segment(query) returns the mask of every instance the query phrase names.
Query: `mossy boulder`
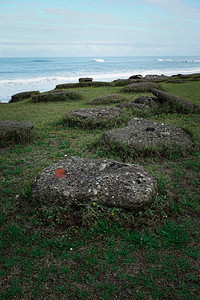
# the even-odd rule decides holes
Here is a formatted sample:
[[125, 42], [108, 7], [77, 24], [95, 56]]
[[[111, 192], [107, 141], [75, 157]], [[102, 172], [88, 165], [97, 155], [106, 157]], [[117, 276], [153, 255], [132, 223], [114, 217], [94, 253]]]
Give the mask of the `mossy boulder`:
[[75, 157], [69, 157], [52, 165], [44, 170], [41, 174], [36, 177], [32, 187], [32, 194], [34, 202], [43, 209], [48, 209], [57, 208], [57, 210], [64, 210], [70, 208], [77, 211], [81, 207], [85, 207], [94, 203], [105, 207], [120, 208], [131, 211], [138, 211], [150, 205], [155, 199], [158, 187], [156, 179], [151, 176], [151, 174], [142, 167], [106, 159], [94, 159]]
[[35, 95], [39, 95], [41, 93], [38, 91], [28, 91], [26, 92], [22, 92], [15, 94], [11, 96], [11, 101], [10, 99], [9, 103], [17, 102], [31, 97]]
[[23, 143], [29, 141], [33, 136], [33, 124], [29, 122], [23, 122], [8, 120], [3, 120], [5, 121], [0, 121], [0, 145], [2, 146], [6, 146], [10, 144], [14, 144]]
[[110, 107], [98, 107], [100, 108], [84, 109], [84, 108], [77, 110], [69, 112], [65, 117], [63, 121], [66, 125], [74, 127], [74, 126], [78, 126], [84, 128], [88, 127], [92, 128], [99, 127], [105, 127], [115, 122], [115, 120], [119, 117], [121, 113], [121, 109], [120, 108]]
[[118, 94], [112, 94], [104, 96], [97, 98], [93, 99], [91, 103], [91, 104], [96, 105], [112, 104], [122, 102], [126, 100], [122, 95]]
[[128, 93], [132, 93], [136, 92], [134, 93], [143, 92], [151, 92], [153, 88], [162, 89], [162, 88], [159, 84], [150, 82], [137, 82], [130, 84], [126, 86], [122, 89], [122, 92]]
[[135, 118], [130, 121], [126, 127], [110, 130], [104, 133], [102, 137], [103, 142], [110, 147], [113, 145], [117, 145], [123, 149], [129, 149], [133, 151], [137, 155], [144, 154], [146, 155], [154, 153], [162, 153], [165, 155], [165, 151], [170, 151], [176, 149], [185, 152], [189, 151], [193, 148], [193, 143], [190, 136], [186, 131], [179, 127], [162, 123], [153, 122], [145, 119], [139, 118]]
[[82, 95], [79, 94], [73, 91], [66, 91], [64, 92], [60, 92], [44, 93], [37, 95], [33, 96], [31, 100], [35, 103], [42, 102], [49, 102], [66, 101], [78, 101], [82, 99]]
[[194, 111], [196, 108], [196, 107], [193, 103], [188, 100], [181, 98], [170, 93], [162, 91], [158, 89], [154, 89], [153, 87], [152, 92], [162, 103], [168, 103], [175, 108], [177, 112], [189, 113]]

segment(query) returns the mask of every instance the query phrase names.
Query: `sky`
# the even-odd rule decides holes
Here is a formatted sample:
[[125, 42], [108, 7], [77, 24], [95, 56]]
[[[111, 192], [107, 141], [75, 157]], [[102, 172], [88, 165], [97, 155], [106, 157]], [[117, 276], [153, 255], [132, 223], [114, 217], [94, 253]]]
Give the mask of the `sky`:
[[200, 55], [200, 0], [0, 0], [0, 57], [40, 57], [101, 56], [151, 56]]

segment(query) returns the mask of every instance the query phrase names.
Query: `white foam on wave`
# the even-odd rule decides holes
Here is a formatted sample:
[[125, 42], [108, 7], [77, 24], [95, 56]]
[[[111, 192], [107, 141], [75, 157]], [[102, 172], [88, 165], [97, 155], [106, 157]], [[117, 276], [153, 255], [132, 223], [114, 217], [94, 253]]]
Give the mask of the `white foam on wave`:
[[91, 60], [97, 62], [101, 63], [105, 62], [104, 59], [93, 59]]
[[170, 59], [164, 59], [158, 58], [160, 59], [156, 59], [156, 61], [161, 62], [167, 61], [168, 62], [172, 62], [174, 60]]
[[115, 80], [120, 78], [122, 79], [126, 79], [135, 74], [140, 74], [145, 77], [147, 74], [151, 75], [156, 74], [154, 75], [159, 75], [163, 74], [169, 76], [176, 74], [185, 74], [200, 73], [200, 68], [195, 68], [189, 68], [184, 70], [178, 69], [165, 70], [155, 69], [151, 69], [142, 71], [138, 69], [129, 71], [122, 72], [94, 74], [95, 73], [85, 74], [76, 74], [76, 76], [57, 76], [41, 77], [22, 79], [18, 79], [0, 80], [0, 85], [1, 91], [0, 98], [0, 102], [7, 103], [10, 99], [12, 95], [21, 92], [29, 90], [38, 90], [41, 92], [43, 92], [54, 89], [57, 84], [78, 82], [78, 78], [82, 76], [87, 76], [91, 77], [96, 81], [110, 81]]

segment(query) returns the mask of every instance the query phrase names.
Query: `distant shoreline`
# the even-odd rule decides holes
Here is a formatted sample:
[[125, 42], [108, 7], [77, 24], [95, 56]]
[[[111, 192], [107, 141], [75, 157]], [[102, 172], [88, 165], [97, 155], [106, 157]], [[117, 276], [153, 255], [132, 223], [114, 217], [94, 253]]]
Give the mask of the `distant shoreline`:
[[119, 78], [125, 79], [135, 74], [141, 74], [142, 76], [154, 74], [159, 75], [163, 74], [169, 76], [180, 74], [193, 74], [200, 73], [200, 56], [151, 56], [119, 57], [115, 56], [111, 57], [67, 57], [63, 58], [41, 57], [0, 58], [0, 63], [1, 67], [0, 74], [0, 91], [1, 89], [0, 101], [4, 103], [8, 102], [13, 94], [25, 91], [36, 90], [43, 92], [54, 89], [56, 85], [64, 83], [72, 83], [77, 82], [79, 77], [91, 77], [96, 81], [105, 81], [107, 82], [115, 80]]

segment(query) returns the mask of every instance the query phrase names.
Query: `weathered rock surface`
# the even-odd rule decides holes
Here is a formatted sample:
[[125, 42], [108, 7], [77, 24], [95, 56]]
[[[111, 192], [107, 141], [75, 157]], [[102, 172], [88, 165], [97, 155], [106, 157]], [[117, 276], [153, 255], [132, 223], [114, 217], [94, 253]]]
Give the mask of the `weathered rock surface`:
[[79, 81], [80, 83], [91, 82], [93, 81], [93, 78], [86, 77], [84, 78], [79, 78]]
[[64, 208], [71, 207], [75, 209], [79, 206], [95, 203], [104, 206], [122, 208], [130, 210], [139, 210], [153, 202], [157, 193], [157, 181], [145, 170], [139, 166], [122, 163], [116, 161], [104, 159], [89, 159], [77, 157], [70, 157], [63, 161], [60, 161], [45, 169], [35, 180], [33, 184], [32, 191], [33, 198], [42, 206], [50, 208], [55, 207]]
[[115, 118], [120, 115], [121, 111], [119, 108], [111, 107], [104, 107], [100, 108], [86, 109], [83, 108], [78, 110], [72, 111], [66, 116], [69, 116], [75, 118], [86, 120], [95, 120], [100, 121], [104, 119], [111, 119]]
[[150, 74], [152, 75], [147, 75], [143, 78], [146, 80], [153, 81], [162, 81], [168, 79], [168, 76], [162, 74], [160, 75], [156, 75]]
[[123, 108], [136, 109], [134, 108], [144, 109], [149, 108], [151, 106], [157, 106], [159, 103], [159, 99], [155, 97], [145, 96], [141, 96], [137, 98], [128, 103], [122, 103], [117, 105], [117, 107]]
[[188, 100], [184, 99], [174, 95], [167, 92], [162, 91], [158, 89], [152, 89], [152, 93], [158, 98], [159, 98], [160, 101], [164, 103], [166, 102], [170, 103], [174, 105], [182, 106], [183, 110], [185, 108], [186, 110], [191, 111], [195, 109], [195, 107], [193, 103]]
[[32, 123], [28, 122], [22, 122], [16, 121], [6, 120], [4, 121], [0, 121], [0, 143], [3, 147], [4, 143], [6, 145], [12, 142], [18, 143], [21, 142], [29, 140], [31, 136], [31, 134], [33, 127]]
[[131, 84], [130, 84], [126, 86], [122, 89], [122, 92], [130, 93], [135, 92], [152, 92], [150, 91], [154, 88], [161, 88], [157, 83], [151, 82], [136, 82]]
[[118, 103], [124, 101], [125, 99], [122, 95], [118, 94], [111, 94], [109, 95], [103, 96], [92, 100], [91, 104], [96, 105], [107, 104]]
[[189, 150], [193, 146], [193, 142], [191, 140], [190, 136], [181, 128], [174, 126], [162, 123], [158, 123], [150, 121], [145, 119], [139, 118], [135, 118], [130, 121], [126, 127], [117, 129], [110, 130], [104, 133], [102, 137], [103, 141], [109, 144], [113, 142], [117, 142], [123, 146], [124, 143], [127, 147], [131, 149], [140, 151], [148, 147], [157, 147], [157, 150], [159, 150], [159, 147], [166, 146], [166, 145], [177, 146], [181, 147], [182, 149]]
[[24, 92], [18, 93], [16, 94], [11, 96], [11, 101], [10, 99], [9, 103], [17, 102], [25, 99], [28, 98], [32, 97], [33, 95], [37, 95], [41, 93], [38, 91], [26, 91], [28, 92]]
[[36, 103], [41, 102], [49, 102], [66, 101], [72, 101], [81, 100], [82, 98], [83, 97], [79, 94], [73, 91], [66, 91], [64, 92], [58, 92], [44, 93], [37, 95], [33, 96], [32, 98], [32, 102]]

